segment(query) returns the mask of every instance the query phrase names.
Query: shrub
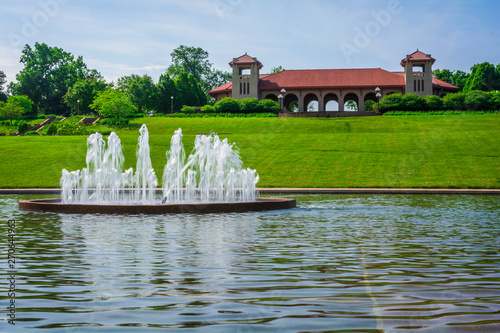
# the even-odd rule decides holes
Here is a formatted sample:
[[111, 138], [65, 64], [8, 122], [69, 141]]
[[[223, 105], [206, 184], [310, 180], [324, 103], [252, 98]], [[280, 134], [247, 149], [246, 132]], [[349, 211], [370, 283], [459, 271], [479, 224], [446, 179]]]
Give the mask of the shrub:
[[460, 92], [458, 93], [454, 93], [448, 94], [443, 97], [443, 105], [445, 109], [460, 110], [464, 109], [465, 95], [464, 93]]
[[373, 111], [371, 110], [376, 109], [376, 102], [375, 102], [371, 100], [367, 100], [366, 102], [365, 100], [364, 107], [364, 111]]
[[201, 108], [201, 112], [206, 112], [208, 113], [215, 112], [215, 110], [214, 106], [210, 105], [206, 105]]
[[69, 121], [63, 121], [58, 125], [57, 134], [60, 135], [83, 135], [87, 134], [85, 127], [82, 123], [77, 123]]
[[53, 123], [51, 123], [47, 128], [46, 134], [49, 135], [53, 135], [57, 134], [58, 127], [57, 124]]
[[191, 106], [184, 105], [181, 110], [181, 112], [186, 113], [194, 113], [195, 111], [195, 107]]
[[257, 112], [260, 110], [259, 104], [259, 100], [256, 98], [245, 98], [240, 101], [240, 110], [246, 113], [250, 113]]
[[464, 99], [464, 104], [467, 109], [476, 110], [489, 110], [493, 108], [495, 103], [493, 101], [493, 93], [475, 90], [467, 93]]
[[429, 95], [425, 97], [425, 101], [427, 106], [427, 109], [432, 110], [442, 110], [443, 108], [443, 101], [439, 96], [433, 95]]
[[402, 105], [404, 109], [414, 111], [424, 110], [428, 107], [427, 106], [425, 99], [417, 94], [410, 93], [405, 95], [402, 98]]
[[30, 136], [39, 136], [40, 134], [38, 132], [34, 131], [29, 131], [25, 133], [25, 135]]
[[29, 125], [28, 124], [28, 123], [23, 120], [18, 123], [18, 132], [23, 132], [27, 130]]
[[214, 105], [215, 111], [218, 112], [239, 112], [240, 110], [240, 102], [237, 100], [230, 97], [227, 97], [223, 98]]
[[260, 100], [258, 104], [261, 111], [262, 112], [266, 112], [279, 113], [281, 109], [279, 103], [269, 99], [263, 99], [265, 100]]
[[380, 102], [380, 110], [385, 112], [386, 111], [399, 110], [404, 109], [402, 100], [403, 96], [402, 94], [392, 94], [384, 96]]

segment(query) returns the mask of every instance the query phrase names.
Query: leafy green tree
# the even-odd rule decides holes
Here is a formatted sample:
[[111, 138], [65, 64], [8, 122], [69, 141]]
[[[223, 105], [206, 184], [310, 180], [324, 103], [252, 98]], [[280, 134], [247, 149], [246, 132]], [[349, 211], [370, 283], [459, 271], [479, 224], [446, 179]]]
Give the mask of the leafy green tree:
[[[345, 104], [346, 107], [351, 110], [358, 111], [358, 104], [353, 100], [348, 100]], [[311, 111], [315, 110], [314, 109], [310, 110]], [[310, 106], [312, 105], [311, 103]]]
[[84, 114], [88, 114], [92, 112], [90, 106], [96, 97], [99, 92], [111, 87], [109, 83], [108, 85], [103, 79], [97, 78], [88, 78], [76, 82], [73, 86], [69, 88], [67, 93], [63, 97], [65, 104], [73, 110], [73, 113]]
[[230, 97], [224, 97], [214, 105], [215, 111], [218, 112], [239, 112], [240, 110], [240, 101]]
[[196, 95], [198, 100], [198, 106], [207, 104], [207, 96], [202, 89], [201, 86], [193, 75], [188, 75], [189, 85], [190, 83], [191, 88]]
[[459, 70], [455, 71], [451, 71], [447, 69], [441, 70], [437, 69], [433, 71], [433, 76], [436, 78], [448, 83], [452, 84], [456, 86], [461, 90], [459, 91], [463, 90], [470, 75], [470, 74]]
[[275, 74], [285, 70], [281, 65], [279, 66], [275, 67], [274, 66], [271, 70], [269, 74]]
[[63, 103], [63, 97], [67, 92], [69, 87], [71, 87], [78, 81], [88, 77], [100, 77], [100, 74], [95, 70], [89, 70], [84, 62], [81, 56], [76, 58], [71, 54], [57, 47], [51, 47], [44, 43], [42, 44], [36, 43], [34, 49], [27, 44], [23, 50], [20, 61], [24, 66], [20, 73], [16, 75], [17, 83], [13, 82], [8, 86], [13, 95], [27, 95], [33, 102], [32, 112], [36, 114], [39, 110], [48, 113], [61, 114], [68, 111], [68, 107]]
[[8, 98], [6, 103], [2, 103], [0, 107], [0, 116], [4, 118], [9, 118], [11, 126], [14, 117], [18, 117], [30, 111], [33, 103], [28, 97], [23, 95], [17, 96], [11, 96]]
[[6, 102], [8, 97], [7, 93], [4, 88], [4, 86], [6, 83], [6, 74], [2, 71], [0, 71], [0, 102]]
[[484, 63], [474, 65], [471, 69], [471, 74], [467, 81], [464, 92], [468, 92], [474, 90], [478, 90], [489, 91], [496, 90], [500, 89], [500, 72], [498, 72], [494, 65], [487, 62], [482, 62]]
[[99, 92], [96, 98], [90, 107], [95, 110], [101, 115], [105, 117], [115, 117], [118, 123], [120, 118], [121, 117], [125, 117], [132, 114], [138, 111], [126, 93], [118, 90], [112, 89], [108, 89], [103, 91]]
[[213, 99], [207, 95], [208, 91], [228, 82], [233, 78], [231, 73], [213, 68], [213, 64], [209, 62], [208, 58], [209, 56], [208, 52], [199, 47], [189, 47], [182, 44], [171, 53], [172, 63], [167, 70], [167, 74], [174, 79], [178, 78], [182, 72], [186, 72], [188, 75], [192, 74], [199, 84], [209, 100]]
[[[161, 75], [157, 84], [158, 93], [157, 106], [157, 112], [168, 113], [172, 112], [172, 102], [173, 100], [173, 110], [180, 110], [184, 103], [177, 87], [174, 80], [166, 73]], [[172, 100], [172, 96], [174, 99]]]
[[158, 89], [153, 80], [149, 75], [145, 75], [141, 76], [135, 74], [131, 74], [133, 75], [123, 77], [118, 80], [118, 89], [119, 89], [125, 92], [129, 95], [132, 102], [137, 108], [138, 112], [142, 112], [144, 108], [150, 110], [156, 109], [158, 102]]
[[190, 74], [188, 75], [186, 72], [181, 72], [175, 81], [177, 88], [179, 91], [180, 97], [184, 103], [183, 105], [192, 106], [197, 106], [201, 105], [197, 92], [194, 88], [192, 83], [193, 81], [191, 77], [194, 75]]

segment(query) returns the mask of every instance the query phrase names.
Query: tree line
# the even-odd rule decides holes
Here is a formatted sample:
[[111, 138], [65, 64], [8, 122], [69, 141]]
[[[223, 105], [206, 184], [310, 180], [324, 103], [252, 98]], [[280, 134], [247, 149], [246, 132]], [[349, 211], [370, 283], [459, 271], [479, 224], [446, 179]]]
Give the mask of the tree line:
[[88, 68], [81, 56], [76, 57], [60, 48], [48, 46], [44, 43], [36, 43], [33, 48], [27, 44], [24, 48], [20, 60], [24, 67], [16, 77], [16, 82], [12, 82], [6, 87], [6, 77], [4, 72], [0, 70], [0, 108], [2, 109], [15, 102], [14, 96], [25, 96], [32, 102], [28, 109], [18, 109], [20, 113], [65, 115], [93, 113], [102, 108], [109, 111], [113, 106], [132, 110], [139, 113], [152, 111], [165, 113], [173, 110], [180, 110], [184, 105], [197, 106], [214, 103], [213, 99], [206, 93], [212, 89], [231, 80], [232, 74], [215, 69], [208, 59], [209, 54], [204, 49], [182, 45], [171, 53], [172, 63], [155, 83], [151, 76], [134, 74], [121, 77], [115, 82], [106, 82], [98, 70]]
[[484, 61], [483, 63], [472, 66], [469, 73], [458, 70], [453, 71], [448, 69], [441, 70], [437, 69], [433, 71], [433, 76], [438, 79], [457, 86], [461, 92], [467, 93], [474, 90], [489, 91], [495, 91], [500, 90], [500, 63], [495, 67], [494, 65]]

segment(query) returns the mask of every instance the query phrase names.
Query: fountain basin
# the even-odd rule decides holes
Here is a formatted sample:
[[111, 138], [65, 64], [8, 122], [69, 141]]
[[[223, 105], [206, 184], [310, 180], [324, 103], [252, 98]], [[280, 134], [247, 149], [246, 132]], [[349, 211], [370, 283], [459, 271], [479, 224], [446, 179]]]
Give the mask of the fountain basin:
[[53, 212], [62, 213], [91, 214], [168, 214], [191, 213], [197, 214], [216, 213], [230, 213], [234, 212], [238, 213], [254, 211], [261, 211], [287, 209], [296, 207], [296, 200], [291, 198], [257, 198], [256, 201], [246, 202], [235, 202], [227, 203], [223, 202], [203, 203], [158, 204], [83, 204], [61, 203], [61, 199], [47, 199], [19, 200], [19, 209], [23, 211]]

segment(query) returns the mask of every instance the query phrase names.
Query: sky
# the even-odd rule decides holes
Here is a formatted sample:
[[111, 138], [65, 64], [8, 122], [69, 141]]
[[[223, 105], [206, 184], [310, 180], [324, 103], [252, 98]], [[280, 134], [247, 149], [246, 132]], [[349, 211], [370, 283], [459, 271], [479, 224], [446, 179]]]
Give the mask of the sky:
[[15, 75], [24, 67], [19, 62], [25, 44], [32, 46], [37, 42], [60, 48], [76, 56], [81, 56], [89, 68], [96, 69], [109, 81], [115, 81], [120, 77], [131, 74], [150, 75], [156, 82], [172, 61], [170, 53], [180, 45], [200, 47], [209, 52], [209, 60], [216, 69], [231, 71], [228, 62], [246, 52], [263, 63], [262, 73], [269, 73], [273, 67], [281, 66], [288, 69], [359, 68], [381, 68], [392, 71], [401, 71], [400, 60], [418, 49], [436, 59], [433, 69], [444, 69], [469, 71], [473, 65], [487, 61], [496, 65], [500, 63], [500, 0], [348, 0], [127, 0], [2, 0], [0, 15], [0, 69], [6, 73], [8, 82], [15, 80]]

